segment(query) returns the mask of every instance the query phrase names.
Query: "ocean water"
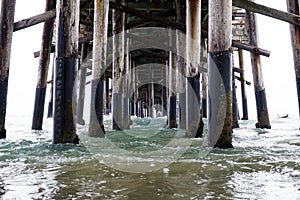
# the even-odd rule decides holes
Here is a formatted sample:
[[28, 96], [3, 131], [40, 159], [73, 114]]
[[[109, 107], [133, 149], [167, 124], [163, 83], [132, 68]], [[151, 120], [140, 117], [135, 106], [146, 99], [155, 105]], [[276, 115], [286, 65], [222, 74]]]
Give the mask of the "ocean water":
[[175, 129], [169, 130], [165, 128], [166, 118], [150, 119], [133, 119], [133, 130], [122, 132], [109, 130], [110, 121], [107, 117], [105, 124], [107, 131], [107, 138], [90, 138], [86, 135], [88, 126], [78, 126], [78, 133], [81, 140], [80, 144], [53, 145], [51, 141], [52, 137], [52, 119], [46, 119], [43, 131], [30, 131], [30, 118], [23, 116], [9, 116], [7, 120], [7, 139], [0, 141], [0, 199], [143, 199], [279, 199], [300, 199], [300, 143], [299, 120], [291, 118], [283, 119], [272, 119], [272, 130], [263, 130], [254, 128], [255, 121], [240, 121], [240, 128], [234, 130], [233, 137], [234, 149], [212, 149], [201, 146], [205, 143], [204, 139], [182, 139], [183, 132]]

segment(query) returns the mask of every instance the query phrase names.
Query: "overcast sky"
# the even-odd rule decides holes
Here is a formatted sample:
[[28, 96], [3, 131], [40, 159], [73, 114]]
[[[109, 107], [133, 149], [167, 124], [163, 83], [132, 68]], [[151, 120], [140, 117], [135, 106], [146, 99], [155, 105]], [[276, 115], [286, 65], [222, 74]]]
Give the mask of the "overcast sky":
[[[268, 58], [262, 57], [262, 62], [264, 79], [270, 116], [271, 119], [276, 117], [277, 114], [289, 114], [298, 117], [298, 110], [296, 88], [290, 38], [289, 27], [287, 23], [259, 15], [258, 16], [258, 26], [260, 42], [260, 47], [271, 51], [271, 56]], [[41, 46], [41, 32], [43, 25], [41, 24], [14, 33], [9, 83], [7, 115], [25, 115], [31, 118], [33, 110], [35, 87], [37, 79], [38, 63], [38, 59], [33, 59], [33, 52], [39, 50]], [[44, 12], [45, 0], [17, 0], [15, 19], [17, 21]], [[250, 118], [256, 119], [256, 113], [253, 84], [247, 87], [247, 92]], [[256, 2], [285, 11], [286, 11], [286, 0], [275, 1], [260, 0]], [[252, 72], [250, 64], [250, 55], [245, 52], [244, 57], [246, 64], [246, 79], [252, 82]], [[46, 101], [46, 107], [48, 104], [48, 95]], [[238, 62], [235, 62], [235, 66], [238, 67]], [[239, 104], [240, 111], [241, 116], [241, 104]], [[240, 95], [238, 92], [238, 97], [240, 100]]]

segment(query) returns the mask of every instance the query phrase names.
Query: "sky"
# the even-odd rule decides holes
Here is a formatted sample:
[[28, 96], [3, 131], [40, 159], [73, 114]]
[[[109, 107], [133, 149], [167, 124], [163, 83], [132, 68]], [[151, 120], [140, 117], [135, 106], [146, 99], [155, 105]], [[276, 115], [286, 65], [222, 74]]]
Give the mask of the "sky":
[[[271, 56], [268, 58], [262, 56], [262, 66], [268, 104], [270, 119], [276, 118], [277, 114], [288, 114], [294, 117], [298, 118], [298, 111], [296, 87], [292, 53], [290, 38], [289, 24], [257, 14], [260, 43], [259, 47], [266, 49], [271, 51]], [[33, 112], [34, 100], [37, 77], [39, 59], [33, 57], [33, 52], [40, 50], [43, 24], [39, 24], [23, 30], [14, 33], [13, 38], [9, 83], [7, 112], [7, 116], [18, 115], [26, 116], [31, 118]], [[15, 22], [44, 12], [45, 5], [45, 0], [25, 0], [27, 1], [17, 0], [16, 7]], [[247, 86], [247, 91], [249, 114], [250, 119], [256, 119], [256, 110], [253, 83], [251, 86]], [[286, 11], [286, 0], [273, 1], [265, 0], [257, 0], [256, 2], [267, 6]], [[247, 80], [252, 82], [252, 73], [250, 61], [250, 54], [244, 51], [245, 69], [245, 75]], [[47, 91], [45, 114], [47, 110], [49, 96]], [[240, 115], [242, 106], [240, 101], [241, 97], [238, 91]], [[238, 62], [234, 62], [236, 67], [238, 67]]]

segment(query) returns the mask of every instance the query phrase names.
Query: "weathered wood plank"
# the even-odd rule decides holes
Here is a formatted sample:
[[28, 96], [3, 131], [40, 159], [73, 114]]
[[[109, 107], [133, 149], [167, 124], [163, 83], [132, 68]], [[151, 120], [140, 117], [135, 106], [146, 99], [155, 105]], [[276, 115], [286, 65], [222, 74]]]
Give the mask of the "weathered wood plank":
[[136, 16], [147, 19], [151, 21], [157, 22], [171, 27], [177, 29], [184, 31], [185, 29], [185, 25], [162, 17], [152, 15], [144, 11], [140, 11], [136, 9], [125, 6], [121, 4], [110, 1], [109, 4], [110, 8], [114, 9], [115, 10]]
[[292, 13], [289, 13], [272, 8], [247, 0], [233, 0], [233, 5], [237, 7], [243, 8], [247, 10], [252, 12], [257, 13], [274, 18], [280, 20], [296, 25], [300, 26], [300, 16], [296, 15]]
[[261, 55], [264, 56], [269, 57], [271, 52], [267, 50], [260, 48], [256, 46], [243, 43], [236, 41], [233, 40], [232, 42], [232, 46], [237, 48], [245, 50], [257, 55]]
[[45, 22], [49, 20], [54, 19], [56, 16], [56, 9], [51, 9], [53, 10], [46, 11], [46, 12], [29, 18], [25, 19], [22, 20], [14, 23], [14, 32], [27, 28], [40, 23]]
[[[144, 18], [143, 18], [141, 19], [140, 19], [126, 23], [125, 29], [127, 29], [134, 28], [134, 27], [142, 25], [149, 22], [149, 20]], [[175, 10], [170, 10], [157, 14], [158, 17], [166, 18], [171, 16], [175, 14]]]

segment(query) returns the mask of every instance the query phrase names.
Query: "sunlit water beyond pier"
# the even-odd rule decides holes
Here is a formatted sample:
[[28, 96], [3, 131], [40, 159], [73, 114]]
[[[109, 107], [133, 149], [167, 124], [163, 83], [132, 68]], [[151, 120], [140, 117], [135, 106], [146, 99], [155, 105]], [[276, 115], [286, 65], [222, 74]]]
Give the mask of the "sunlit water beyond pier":
[[[110, 157], [116, 162], [122, 162], [122, 154], [116, 160], [116, 148], [129, 152], [134, 152], [143, 155], [152, 151], [156, 152], [162, 149], [172, 148], [176, 151], [187, 146], [180, 146], [176, 148], [168, 146], [169, 141], [181, 131], [164, 129], [166, 118], [160, 118], [155, 120], [145, 119], [134, 119], [133, 130], [124, 133], [115, 131], [109, 131], [109, 119], [105, 122], [108, 130], [106, 139], [97, 139], [102, 150], [95, 153], [92, 147], [96, 140], [90, 140], [86, 135], [87, 126], [78, 126], [81, 141], [79, 145], [70, 144], [66, 145], [52, 145], [52, 119], [45, 122], [44, 131], [31, 131], [28, 126], [31, 118], [16, 116], [7, 118], [7, 126], [8, 132], [7, 139], [0, 141], [0, 199], [156, 199], [290, 199], [300, 199], [300, 143], [299, 120], [290, 118], [272, 120], [272, 130], [253, 129], [255, 121], [240, 121], [240, 128], [234, 130], [233, 149], [220, 150], [215, 148], [204, 157], [202, 148], [203, 139], [193, 139], [184, 154], [173, 163], [151, 172], [133, 173], [113, 167], [111, 163], [106, 163]], [[169, 163], [168, 158], [161, 157], [157, 160], [141, 156], [140, 163], [149, 163], [150, 169], [162, 163]], [[130, 158], [133, 163], [140, 161]], [[128, 159], [123, 155], [123, 161]], [[134, 169], [133, 164], [129, 169]], [[119, 163], [114, 163], [116, 167]]]

